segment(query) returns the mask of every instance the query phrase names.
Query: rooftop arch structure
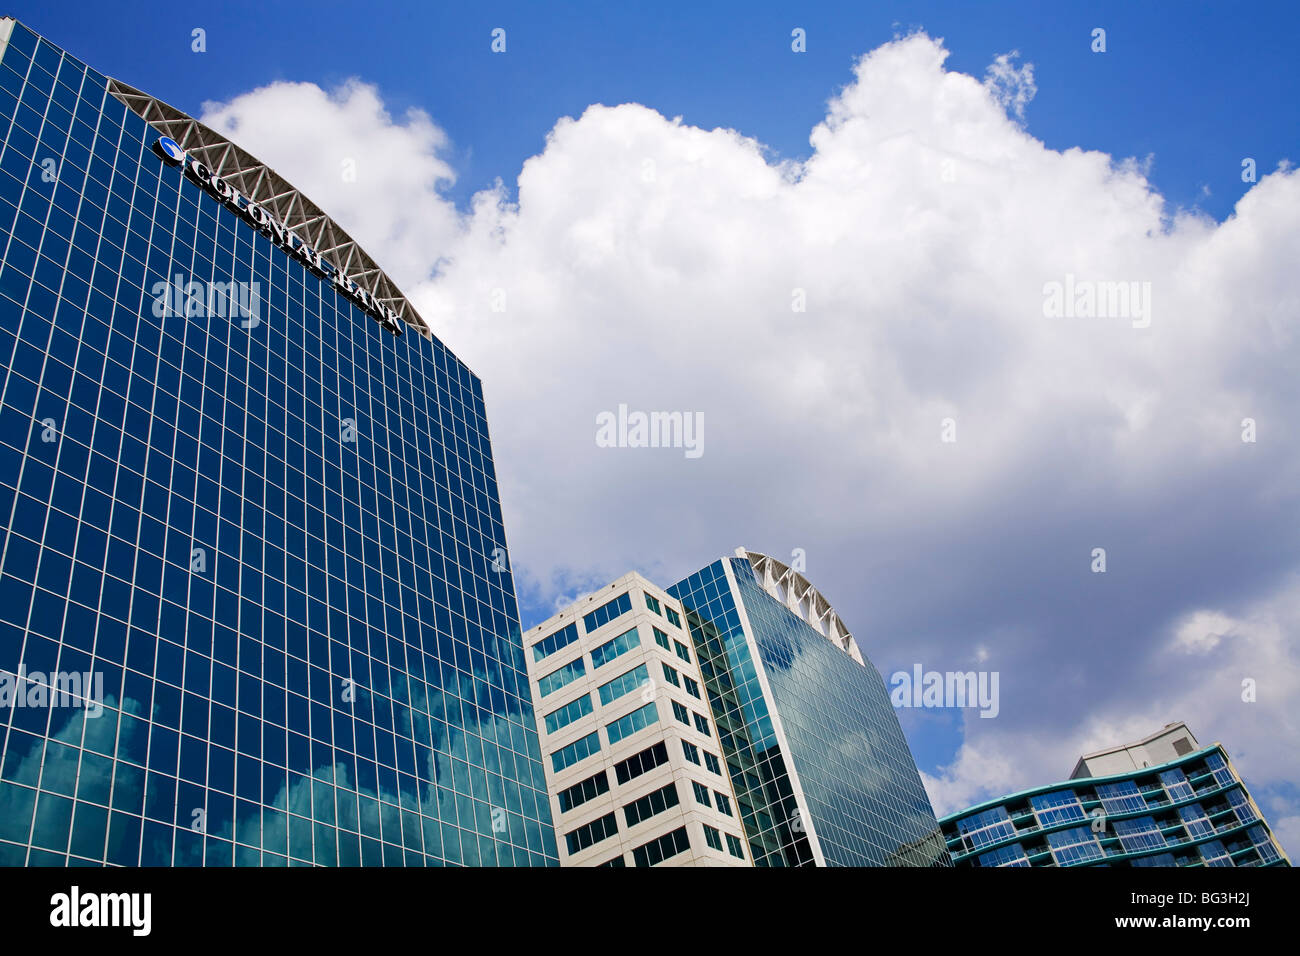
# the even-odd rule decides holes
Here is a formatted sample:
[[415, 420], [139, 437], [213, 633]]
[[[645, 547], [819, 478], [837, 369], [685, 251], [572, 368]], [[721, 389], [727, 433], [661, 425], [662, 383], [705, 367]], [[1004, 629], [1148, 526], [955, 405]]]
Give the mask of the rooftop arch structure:
[[337, 268], [341, 269], [359, 286], [368, 290], [376, 300], [394, 311], [402, 321], [428, 339], [433, 332], [396, 285], [354, 239], [315, 204], [270, 167], [208, 127], [179, 110], [150, 95], [110, 78], [107, 91], [161, 134], [170, 138], [246, 197], [260, 205]]
[[859, 663], [864, 665], [864, 660], [853, 636], [829, 602], [802, 573], [771, 556], [739, 547], [735, 552], [737, 556], [748, 560], [760, 585], [775, 599]]

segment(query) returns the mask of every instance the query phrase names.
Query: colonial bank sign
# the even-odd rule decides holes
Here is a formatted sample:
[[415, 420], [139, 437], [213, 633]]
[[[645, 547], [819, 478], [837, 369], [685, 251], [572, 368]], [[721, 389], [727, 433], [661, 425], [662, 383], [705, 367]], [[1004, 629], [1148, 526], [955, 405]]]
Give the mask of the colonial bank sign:
[[189, 155], [173, 139], [163, 136], [154, 145], [155, 151], [170, 165], [180, 165], [189, 177], [264, 233], [287, 252], [330, 281], [338, 291], [359, 305], [363, 310], [377, 318], [391, 333], [402, 335], [403, 322], [397, 313], [327, 260], [269, 213], [264, 207], [245, 196], [203, 163]]

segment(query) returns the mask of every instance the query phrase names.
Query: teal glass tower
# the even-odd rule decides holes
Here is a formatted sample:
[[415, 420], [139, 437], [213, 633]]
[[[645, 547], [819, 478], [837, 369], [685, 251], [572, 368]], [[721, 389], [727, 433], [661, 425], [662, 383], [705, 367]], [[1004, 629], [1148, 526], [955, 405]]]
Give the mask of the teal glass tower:
[[667, 590], [683, 604], [755, 866], [951, 866], [933, 811], [880, 673], [863, 658], [854, 639], [829, 604], [803, 575], [770, 557], [741, 549], [735, 557], [716, 561]]
[[164, 103], [105, 77], [11, 19], [0, 20], [0, 515], [0, 865], [549, 865], [557, 863], [480, 380], [436, 339], [378, 265], [306, 197], [246, 152]]
[[1200, 747], [1184, 723], [1173, 723], [1147, 739], [1081, 758], [1070, 780], [988, 801], [945, 817], [941, 823], [947, 847], [958, 867], [1101, 866], [1138, 867], [1222, 867], [1289, 866], [1288, 860], [1221, 744]]

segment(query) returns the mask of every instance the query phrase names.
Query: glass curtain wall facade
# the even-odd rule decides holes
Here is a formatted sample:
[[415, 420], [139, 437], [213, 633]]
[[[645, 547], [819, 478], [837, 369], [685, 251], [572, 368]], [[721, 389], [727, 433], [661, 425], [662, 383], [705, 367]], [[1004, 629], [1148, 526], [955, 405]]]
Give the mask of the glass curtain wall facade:
[[990, 801], [949, 816], [941, 821], [944, 837], [957, 867], [1100, 866], [1289, 866], [1289, 862], [1221, 746], [1215, 745], [1166, 763], [1123, 774], [1070, 780]]
[[882, 679], [873, 666], [860, 664], [769, 594], [756, 579], [749, 560], [737, 557], [719, 560], [667, 590], [683, 603], [755, 865], [762, 866], [844, 865], [857, 866], [950, 865], [933, 812]]
[[[0, 864], [221, 865], [554, 865], [557, 861], [479, 379], [431, 335], [391, 333], [260, 230], [153, 152], [158, 133], [107, 91], [107, 79], [20, 25], [5, 19], [0, 71], [0, 525]], [[237, 317], [193, 306], [190, 282], [245, 290]], [[86, 674], [98, 706], [53, 698], [49, 684]]]

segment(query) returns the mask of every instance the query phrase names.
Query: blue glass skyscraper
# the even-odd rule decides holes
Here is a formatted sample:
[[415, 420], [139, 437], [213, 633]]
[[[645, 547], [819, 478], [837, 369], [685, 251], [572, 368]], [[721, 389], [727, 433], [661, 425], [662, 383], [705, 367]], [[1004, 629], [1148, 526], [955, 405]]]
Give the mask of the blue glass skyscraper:
[[929, 801], [880, 673], [864, 658], [837, 614], [803, 575], [768, 556], [739, 550], [736, 557], [716, 561], [667, 590], [683, 603], [754, 863], [758, 866], [951, 866]]
[[480, 381], [431, 334], [381, 269], [341, 229], [272, 170], [177, 110], [94, 71], [11, 19], [0, 20], [0, 414], [0, 865], [554, 864], [556, 859]]

